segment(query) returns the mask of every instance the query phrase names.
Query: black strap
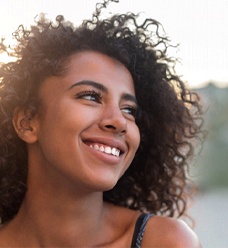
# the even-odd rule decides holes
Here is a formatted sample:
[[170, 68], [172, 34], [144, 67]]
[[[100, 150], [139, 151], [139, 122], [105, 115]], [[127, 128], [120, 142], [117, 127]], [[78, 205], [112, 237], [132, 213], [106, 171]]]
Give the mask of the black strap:
[[146, 215], [144, 212], [143, 214], [142, 214], [138, 217], [137, 222], [136, 222], [133, 236], [131, 246], [131, 248], [135, 248], [136, 246], [136, 245], [138, 234], [140, 230], [140, 228], [142, 224], [143, 220]]

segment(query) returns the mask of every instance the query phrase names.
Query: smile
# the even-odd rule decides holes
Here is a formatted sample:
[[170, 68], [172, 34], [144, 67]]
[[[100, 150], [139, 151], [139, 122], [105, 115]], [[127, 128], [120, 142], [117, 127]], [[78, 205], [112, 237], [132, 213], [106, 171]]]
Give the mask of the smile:
[[95, 143], [97, 144], [90, 144], [89, 146], [94, 149], [101, 152], [112, 155], [119, 157], [120, 155], [120, 150], [117, 148], [103, 145], [99, 144]]

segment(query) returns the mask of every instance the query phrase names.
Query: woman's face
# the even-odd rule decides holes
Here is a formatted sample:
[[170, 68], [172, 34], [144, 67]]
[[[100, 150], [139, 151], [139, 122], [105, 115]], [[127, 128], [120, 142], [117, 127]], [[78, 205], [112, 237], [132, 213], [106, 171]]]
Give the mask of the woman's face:
[[66, 180], [83, 189], [98, 190], [107, 190], [113, 187], [129, 166], [139, 145], [140, 137], [138, 128], [135, 122], [134, 114], [137, 107], [134, 89], [133, 80], [129, 71], [119, 62], [114, 59], [100, 53], [91, 51], [87, 51], [76, 54], [72, 58], [66, 73], [63, 77], [51, 77], [45, 80], [41, 86], [40, 90], [41, 106], [37, 120], [37, 142], [32, 145], [36, 147], [32, 153], [31, 160], [40, 166], [48, 179], [61, 180], [60, 183]]

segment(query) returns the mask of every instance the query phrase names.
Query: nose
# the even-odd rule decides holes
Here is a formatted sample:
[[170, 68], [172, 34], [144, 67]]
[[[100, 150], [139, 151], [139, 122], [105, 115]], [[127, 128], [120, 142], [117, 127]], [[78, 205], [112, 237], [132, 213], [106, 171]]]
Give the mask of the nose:
[[112, 107], [104, 110], [99, 123], [99, 127], [103, 130], [116, 133], [122, 134], [126, 133], [127, 129], [127, 121], [125, 117], [123, 115], [119, 107]]

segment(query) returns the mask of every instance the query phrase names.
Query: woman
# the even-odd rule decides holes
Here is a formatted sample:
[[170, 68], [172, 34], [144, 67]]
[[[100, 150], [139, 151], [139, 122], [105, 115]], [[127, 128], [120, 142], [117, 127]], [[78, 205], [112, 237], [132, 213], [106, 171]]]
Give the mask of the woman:
[[[28, 31], [22, 26], [14, 33], [19, 45], [12, 51], [2, 43], [2, 49], [12, 53], [18, 60], [1, 66], [0, 111], [1, 122], [0, 135], [0, 156], [1, 184], [0, 212], [2, 223], [0, 230], [0, 242], [2, 247], [200, 247], [197, 237], [183, 221], [173, 218], [182, 216], [186, 209], [186, 189], [190, 187], [186, 175], [189, 159], [193, 153], [193, 142], [202, 137], [201, 122], [201, 109], [196, 95], [188, 90], [172, 68], [175, 61], [166, 56], [166, 51], [169, 45], [167, 39], [159, 35], [160, 23], [148, 18], [143, 24], [137, 24], [137, 16], [132, 14], [116, 15], [109, 19], [102, 20], [100, 14], [107, 1], [93, 15], [92, 20], [84, 21], [80, 27], [76, 28], [69, 22], [64, 22], [63, 16], [58, 16], [54, 24], [43, 17]], [[150, 27], [155, 27], [155, 31], [150, 31]]]

